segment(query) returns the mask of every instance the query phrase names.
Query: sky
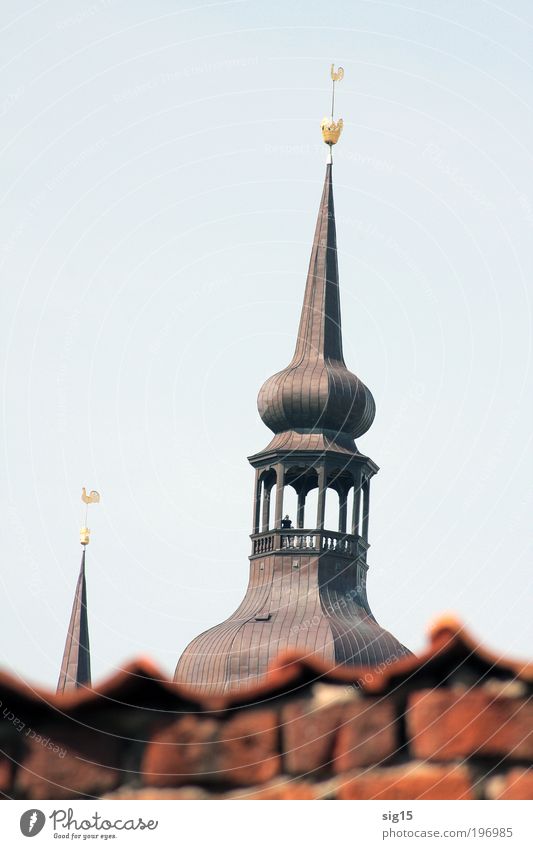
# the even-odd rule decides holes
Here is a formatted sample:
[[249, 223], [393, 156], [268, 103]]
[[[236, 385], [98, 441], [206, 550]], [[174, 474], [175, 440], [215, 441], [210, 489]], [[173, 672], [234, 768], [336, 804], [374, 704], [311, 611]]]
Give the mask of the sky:
[[381, 467], [372, 486], [368, 590], [375, 618], [415, 653], [425, 648], [430, 622], [450, 610], [487, 646], [499, 654], [531, 658], [533, 630], [531, 579], [531, 364], [533, 9], [527, 0], [425, 2], [171, 2], [167, 0], [3, 0], [0, 26], [1, 310], [0, 547], [1, 565], [0, 665], [39, 685], [56, 686], [80, 560], [81, 487], [100, 491], [101, 503], [90, 507], [87, 576], [93, 679], [100, 679], [136, 656], [149, 656], [170, 676], [189, 639], [232, 614], [243, 596], [248, 578], [253, 472], [246, 458], [266, 446], [271, 436], [257, 415], [256, 395], [265, 378], [287, 365], [292, 357], [326, 159], [319, 123], [329, 110], [331, 62], [345, 67], [335, 102], [345, 130], [335, 150], [334, 178], [345, 359], [376, 397], [376, 421], [357, 446]]

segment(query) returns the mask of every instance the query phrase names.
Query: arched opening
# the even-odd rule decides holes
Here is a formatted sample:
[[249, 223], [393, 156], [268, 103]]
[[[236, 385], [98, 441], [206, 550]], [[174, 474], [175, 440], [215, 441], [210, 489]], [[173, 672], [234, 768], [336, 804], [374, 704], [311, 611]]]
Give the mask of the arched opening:
[[260, 477], [261, 488], [260, 495], [259, 526], [261, 532], [265, 532], [272, 528], [273, 524], [276, 486], [275, 488], [276, 475], [273, 470], [269, 470]]
[[361, 485], [360, 489], [359, 502], [358, 529], [359, 528], [358, 532], [361, 537], [363, 534], [363, 528], [364, 506], [364, 499], [365, 501], [364, 492], [364, 485]]
[[334, 488], [328, 487], [326, 492], [324, 530], [337, 531], [339, 522], [339, 509], [340, 505], [338, 492]]
[[354, 487], [351, 485], [346, 497], [346, 514], [347, 518], [346, 531], [348, 533], [352, 533], [353, 502], [354, 496]]
[[278, 487], [277, 483], [274, 483], [270, 491], [269, 506], [269, 522], [267, 530], [273, 530], [276, 526], [276, 514], [275, 516], [277, 496]]
[[309, 468], [305, 465], [295, 465], [285, 470], [285, 480], [284, 515], [288, 514], [294, 528], [304, 528], [304, 514], [305, 496], [308, 484]]
[[315, 485], [307, 494], [305, 502], [304, 517], [304, 528], [309, 529], [315, 529], [317, 525], [318, 497], [318, 489]]
[[293, 486], [289, 485], [285, 487], [283, 503], [283, 516], [288, 515], [293, 527], [297, 527], [297, 506], [298, 496]]

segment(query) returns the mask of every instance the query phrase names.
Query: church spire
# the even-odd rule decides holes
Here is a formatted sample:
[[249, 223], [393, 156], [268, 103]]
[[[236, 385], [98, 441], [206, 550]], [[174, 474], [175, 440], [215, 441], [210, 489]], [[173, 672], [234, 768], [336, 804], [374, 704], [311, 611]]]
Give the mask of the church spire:
[[[335, 217], [333, 194], [331, 149], [338, 142], [343, 126], [342, 118], [335, 122], [333, 116], [333, 96], [331, 118], [323, 118], [321, 125], [323, 138], [329, 149], [324, 185], [318, 215], [305, 289], [297, 340], [293, 358], [286, 368], [269, 378], [263, 385], [258, 396], [258, 407], [261, 418], [277, 437], [269, 447], [281, 445], [280, 439], [292, 447], [305, 448], [307, 433], [320, 434], [329, 442], [355, 452], [354, 439], [365, 433], [371, 425], [375, 414], [375, 406], [372, 394], [357, 376], [347, 369], [343, 355]], [[345, 75], [341, 67], [336, 73], [332, 65], [331, 72], [333, 87]]]
[[63, 656], [57, 690], [57, 694], [84, 686], [91, 687], [90, 655], [85, 567], [86, 552], [84, 543], [81, 564]]
[[343, 120], [334, 121], [335, 83], [343, 79], [344, 71], [341, 67], [336, 72], [331, 65], [332, 91], [331, 118], [324, 118], [321, 124], [323, 138], [329, 149], [324, 185], [315, 232], [309, 267], [295, 353], [291, 365], [297, 362], [307, 354], [314, 352], [315, 358], [329, 358], [343, 363], [342, 342], [336, 234], [332, 178], [332, 147], [338, 142], [343, 126]]
[[328, 161], [313, 243], [295, 352], [291, 366], [307, 356], [324, 359], [328, 358], [343, 362], [340, 306], [335, 217], [334, 208], [332, 178], [332, 165]]
[[90, 540], [90, 530], [87, 526], [87, 518], [88, 504], [100, 502], [100, 494], [93, 489], [88, 495], [83, 486], [81, 500], [86, 504], [85, 515], [85, 523], [80, 532], [80, 542], [83, 548], [80, 570], [65, 644], [57, 690], [59, 694], [78, 688], [91, 686], [91, 671], [87, 603], [87, 594], [85, 568], [86, 560], [86, 548]]

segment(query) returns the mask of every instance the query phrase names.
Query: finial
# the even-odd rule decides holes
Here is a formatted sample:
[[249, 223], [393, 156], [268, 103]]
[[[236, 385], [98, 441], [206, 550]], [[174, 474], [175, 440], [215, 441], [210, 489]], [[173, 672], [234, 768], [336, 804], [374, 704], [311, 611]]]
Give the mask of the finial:
[[90, 529], [87, 527], [82, 527], [80, 530], [80, 541], [81, 545], [85, 546], [89, 544], [90, 540]]
[[332, 81], [332, 94], [331, 117], [324, 117], [321, 123], [321, 128], [324, 142], [328, 145], [330, 149], [328, 158], [328, 162], [331, 162], [331, 149], [333, 145], [337, 143], [341, 134], [343, 127], [343, 122], [342, 118], [335, 122], [334, 117], [335, 83], [343, 79], [344, 75], [344, 70], [341, 66], [335, 72], [335, 67], [332, 63], [330, 73]]
[[85, 524], [80, 530], [80, 541], [81, 545], [86, 546], [90, 543], [90, 530], [87, 526], [87, 521], [88, 505], [92, 503], [100, 503], [100, 494], [93, 489], [88, 495], [84, 486], [82, 489], [81, 500], [86, 504], [85, 515]]

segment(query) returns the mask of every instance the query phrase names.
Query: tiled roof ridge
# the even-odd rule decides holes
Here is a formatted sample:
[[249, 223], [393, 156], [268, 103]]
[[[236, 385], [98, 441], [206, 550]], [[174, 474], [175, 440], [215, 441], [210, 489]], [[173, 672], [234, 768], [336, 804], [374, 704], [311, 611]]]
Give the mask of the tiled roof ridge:
[[486, 674], [505, 674], [526, 683], [533, 683], [533, 663], [507, 658], [484, 647], [457, 618], [447, 614], [434, 620], [429, 629], [429, 646], [423, 653], [402, 658], [387, 665], [378, 667], [332, 666], [319, 658], [292, 650], [280, 654], [274, 661], [264, 679], [251, 687], [233, 690], [221, 695], [207, 695], [192, 687], [171, 681], [166, 675], [150, 658], [143, 656], [134, 659], [91, 686], [59, 694], [40, 686], [35, 686], [10, 672], [0, 671], [0, 688], [11, 692], [24, 701], [38, 701], [67, 715], [81, 708], [90, 708], [103, 700], [136, 707], [141, 705], [138, 700], [130, 701], [136, 691], [136, 684], [142, 682], [138, 695], [147, 696], [147, 686], [151, 685], [152, 697], [157, 690], [175, 703], [183, 703], [184, 710], [198, 709], [207, 712], [218, 712], [267, 700], [295, 690], [318, 680], [331, 683], [353, 685], [369, 695], [384, 694], [410, 678], [424, 673], [438, 679], [440, 673], [434, 668], [436, 664], [459, 657], [474, 659], [486, 667]]

